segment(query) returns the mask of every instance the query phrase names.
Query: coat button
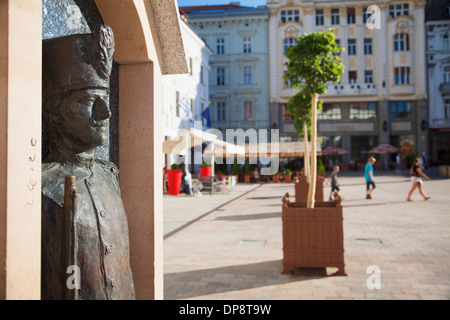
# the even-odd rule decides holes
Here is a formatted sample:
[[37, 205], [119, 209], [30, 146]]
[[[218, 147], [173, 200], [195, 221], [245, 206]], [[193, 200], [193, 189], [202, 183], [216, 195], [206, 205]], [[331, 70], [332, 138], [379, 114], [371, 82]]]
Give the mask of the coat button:
[[112, 252], [112, 245], [106, 245], [105, 251], [105, 255], [106, 255]]
[[101, 210], [100, 212], [100, 216], [103, 217], [105, 217], [107, 215], [106, 212], [107, 211]]
[[109, 281], [111, 286], [114, 287], [118, 286], [117, 285], [117, 280], [115, 278], [111, 278], [113, 279], [109, 279], [111, 280]]

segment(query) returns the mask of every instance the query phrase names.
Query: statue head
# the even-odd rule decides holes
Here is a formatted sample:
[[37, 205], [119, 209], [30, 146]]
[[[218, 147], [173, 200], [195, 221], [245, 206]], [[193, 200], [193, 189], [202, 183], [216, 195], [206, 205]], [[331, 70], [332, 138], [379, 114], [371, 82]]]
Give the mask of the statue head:
[[108, 141], [109, 121], [111, 114], [109, 107], [109, 81], [113, 61], [114, 43], [112, 30], [107, 26], [103, 25], [91, 34], [81, 34], [52, 39], [43, 41], [43, 124], [49, 138], [49, 158], [71, 159], [76, 155], [85, 152], [90, 153], [98, 146], [104, 144]]

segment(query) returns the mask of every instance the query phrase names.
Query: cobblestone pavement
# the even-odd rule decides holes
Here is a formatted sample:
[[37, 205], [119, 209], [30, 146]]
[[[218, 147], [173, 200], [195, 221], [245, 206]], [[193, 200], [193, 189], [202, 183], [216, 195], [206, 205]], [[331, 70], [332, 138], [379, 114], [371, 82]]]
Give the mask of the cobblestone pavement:
[[[427, 172], [433, 179], [424, 183], [424, 192], [432, 198], [425, 202], [417, 192], [412, 196], [414, 202], [405, 202], [411, 184], [407, 172], [397, 174], [393, 171], [375, 171], [376, 190], [372, 194], [373, 200], [365, 200], [365, 184], [362, 172], [340, 172], [339, 177], [343, 197], [345, 261], [347, 276], [334, 276], [335, 268], [317, 269], [294, 269], [292, 274], [282, 274], [282, 243], [281, 198], [287, 192], [294, 196], [294, 183], [268, 183], [236, 193], [237, 199], [230, 201], [231, 196], [216, 210], [201, 211], [196, 203], [214, 201], [214, 196], [198, 198], [178, 197], [167, 199], [172, 204], [165, 208], [164, 216], [173, 218], [178, 213], [199, 217], [183, 228], [174, 228], [164, 241], [164, 285], [165, 299], [296, 300], [316, 299], [450, 299], [450, 179], [439, 178], [435, 167]], [[381, 289], [369, 289], [366, 282], [373, 273], [367, 273], [367, 268], [373, 264], [380, 268]], [[324, 187], [324, 196], [328, 198], [330, 185]]]

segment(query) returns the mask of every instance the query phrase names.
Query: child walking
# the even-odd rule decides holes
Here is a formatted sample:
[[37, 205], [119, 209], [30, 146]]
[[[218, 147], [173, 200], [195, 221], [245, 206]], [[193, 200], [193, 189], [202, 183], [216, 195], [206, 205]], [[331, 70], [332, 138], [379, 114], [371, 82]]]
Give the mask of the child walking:
[[338, 195], [341, 199], [341, 197], [339, 193], [340, 189], [338, 180], [337, 179], [337, 175], [339, 171], [339, 166], [333, 166], [333, 172], [331, 173], [329, 178], [327, 179], [326, 184], [328, 184], [331, 180], [331, 189], [329, 197], [329, 201], [333, 201], [333, 197], [332, 199], [333, 193], [334, 195], [335, 200]]

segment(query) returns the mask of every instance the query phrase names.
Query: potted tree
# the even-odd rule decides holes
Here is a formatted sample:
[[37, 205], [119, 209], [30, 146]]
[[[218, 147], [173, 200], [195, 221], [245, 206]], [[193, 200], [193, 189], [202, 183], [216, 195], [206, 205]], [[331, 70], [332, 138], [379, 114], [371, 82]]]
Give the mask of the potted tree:
[[249, 163], [249, 158], [247, 158], [245, 159], [244, 170], [244, 182], [246, 183], [250, 183], [251, 181], [251, 167]]
[[212, 173], [211, 164], [206, 163], [203, 159], [202, 165], [201, 163], [200, 168], [200, 177], [211, 177], [211, 171]]
[[305, 34], [299, 37], [295, 46], [289, 48], [285, 53], [288, 59], [285, 79], [291, 81], [294, 87], [301, 89], [302, 95], [311, 97], [311, 127], [310, 184], [306, 201], [290, 203], [288, 194], [283, 199], [282, 214], [283, 236], [283, 272], [289, 272], [289, 268], [294, 266], [305, 267], [323, 267], [334, 266], [339, 268], [338, 274], [345, 274], [344, 263], [342, 208], [339, 201], [331, 202], [316, 202], [315, 197], [317, 181], [317, 107], [320, 95], [325, 93], [329, 82], [338, 83], [341, 74], [344, 70], [344, 66], [338, 54], [341, 50], [335, 42], [335, 36], [332, 29], [325, 33], [315, 33]]
[[180, 191], [182, 176], [182, 170], [180, 169], [178, 164], [172, 164], [170, 169], [167, 170], [167, 175], [168, 191], [169, 195], [177, 195], [181, 192]]
[[232, 166], [231, 175], [235, 178], [236, 182], [236, 184], [239, 180], [240, 170], [240, 166], [237, 162], [237, 159], [235, 159], [233, 164]]
[[290, 169], [288, 168], [285, 170], [284, 177], [285, 182], [289, 183], [290, 181], [291, 183], [291, 177], [292, 173]]

